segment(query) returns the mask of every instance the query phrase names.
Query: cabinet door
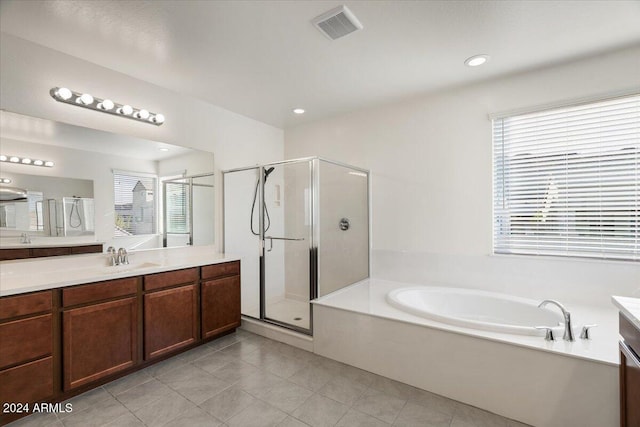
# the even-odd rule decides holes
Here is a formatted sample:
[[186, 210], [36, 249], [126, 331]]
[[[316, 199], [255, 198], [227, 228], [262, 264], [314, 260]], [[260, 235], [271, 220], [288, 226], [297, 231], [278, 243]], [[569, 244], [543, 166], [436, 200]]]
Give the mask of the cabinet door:
[[640, 360], [622, 341], [620, 344], [620, 356], [621, 360], [620, 367], [620, 374], [621, 424], [622, 427], [640, 427]]
[[202, 283], [201, 297], [202, 315], [202, 334], [203, 338], [207, 338], [240, 326], [240, 276], [232, 276], [226, 278], [208, 281]]
[[198, 335], [198, 313], [197, 286], [194, 284], [151, 293], [144, 295], [144, 345], [145, 361], [189, 345], [197, 341]]
[[64, 390], [75, 388], [135, 365], [137, 356], [137, 297], [128, 298], [63, 311], [63, 334]]

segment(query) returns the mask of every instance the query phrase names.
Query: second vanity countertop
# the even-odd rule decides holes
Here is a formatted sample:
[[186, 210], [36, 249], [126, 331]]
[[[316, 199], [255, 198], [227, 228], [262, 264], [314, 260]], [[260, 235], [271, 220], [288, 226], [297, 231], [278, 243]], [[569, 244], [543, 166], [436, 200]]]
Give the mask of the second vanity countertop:
[[129, 252], [129, 265], [110, 266], [108, 254], [98, 254], [76, 255], [60, 257], [6, 261], [0, 262], [0, 296], [6, 296], [75, 285], [162, 272], [239, 260], [239, 257], [235, 257], [216, 252], [214, 246], [190, 246], [186, 247], [154, 249]]
[[634, 325], [634, 326], [640, 330], [640, 298], [625, 297], [619, 296], [613, 296], [612, 299], [613, 304], [620, 309], [620, 310]]
[[105, 242], [101, 241], [96, 241], [93, 237], [50, 237], [34, 236], [30, 236], [31, 243], [21, 243], [21, 237], [0, 237], [0, 249], [23, 249], [38, 248], [61, 247], [71, 247], [95, 245], [104, 245]]

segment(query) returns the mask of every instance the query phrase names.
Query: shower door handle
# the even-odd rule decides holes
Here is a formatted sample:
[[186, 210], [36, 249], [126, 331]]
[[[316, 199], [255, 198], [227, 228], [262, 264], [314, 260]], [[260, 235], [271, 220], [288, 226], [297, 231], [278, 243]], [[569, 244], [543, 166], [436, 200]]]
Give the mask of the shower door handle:
[[270, 241], [269, 245], [269, 249], [267, 249], [267, 252], [271, 252], [273, 249], [273, 240], [295, 241], [303, 241], [306, 239], [304, 238], [293, 238], [281, 237], [265, 236], [265, 240], [269, 240]]

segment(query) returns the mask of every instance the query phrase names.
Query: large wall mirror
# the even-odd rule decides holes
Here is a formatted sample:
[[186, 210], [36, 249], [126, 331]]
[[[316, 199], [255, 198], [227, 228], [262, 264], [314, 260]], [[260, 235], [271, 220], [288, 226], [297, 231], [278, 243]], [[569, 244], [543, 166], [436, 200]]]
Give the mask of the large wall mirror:
[[[0, 162], [0, 247], [13, 247], [20, 243], [23, 234], [28, 234], [33, 245], [58, 243], [67, 244], [100, 242], [107, 246], [124, 247], [129, 250], [154, 248], [166, 246], [203, 245], [214, 243], [214, 157], [212, 153], [67, 124], [0, 110], [0, 154], [8, 159]], [[52, 167], [34, 165], [35, 160], [54, 162]]]

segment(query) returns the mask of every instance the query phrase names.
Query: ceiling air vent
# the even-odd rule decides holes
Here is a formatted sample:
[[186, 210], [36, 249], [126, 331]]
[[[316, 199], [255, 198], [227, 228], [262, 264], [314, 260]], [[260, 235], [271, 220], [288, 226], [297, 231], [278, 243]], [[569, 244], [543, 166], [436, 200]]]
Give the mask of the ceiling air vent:
[[359, 21], [347, 7], [342, 5], [327, 12], [315, 18], [311, 21], [325, 36], [332, 40], [338, 39], [358, 30], [363, 29], [363, 25]]

